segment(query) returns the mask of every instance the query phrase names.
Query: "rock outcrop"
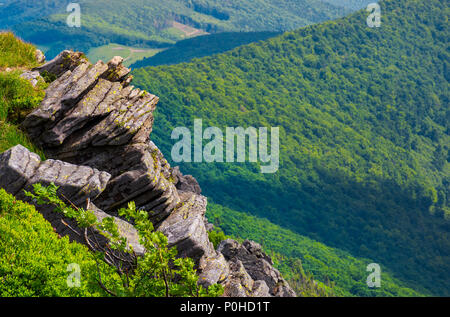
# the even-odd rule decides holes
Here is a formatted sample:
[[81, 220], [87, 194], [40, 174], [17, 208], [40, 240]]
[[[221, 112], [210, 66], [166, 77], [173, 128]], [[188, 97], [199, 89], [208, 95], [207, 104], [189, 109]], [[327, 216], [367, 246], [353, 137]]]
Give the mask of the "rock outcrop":
[[[40, 183], [46, 185], [54, 181], [62, 195], [78, 206], [92, 210], [99, 220], [107, 216], [114, 216], [121, 232], [137, 252], [142, 254], [145, 250], [139, 245], [137, 232], [130, 223], [117, 217], [117, 210], [133, 200], [139, 209], [148, 211], [150, 219], [157, 229], [167, 235], [170, 246], [176, 246], [180, 256], [193, 258], [200, 276], [199, 283], [206, 287], [219, 282], [225, 287], [225, 296], [296, 296], [294, 292], [273, 266], [271, 259], [263, 253], [260, 246], [254, 242], [246, 241], [242, 245], [232, 240], [226, 240], [215, 250], [208, 237], [208, 232], [212, 227], [205, 218], [207, 199], [201, 195], [201, 188], [193, 176], [182, 174], [178, 168], [171, 168], [155, 144], [150, 140], [153, 124], [153, 113], [159, 98], [130, 85], [132, 78], [129, 74], [130, 70], [122, 65], [123, 58], [115, 57], [107, 63], [100, 61], [93, 65], [80, 53], [64, 51], [54, 59], [33, 70], [48, 78], [55, 78], [46, 91], [46, 95], [40, 106], [26, 117], [22, 125], [32, 141], [43, 149], [48, 160], [42, 162], [39, 157], [20, 145], [0, 154], [0, 186], [21, 199], [27, 200], [22, 190], [30, 190], [33, 184]], [[61, 235], [71, 234], [67, 229], [76, 225], [50, 212], [50, 208], [38, 208]], [[72, 234], [72, 238], [80, 241]]]
[[170, 168], [155, 145], [151, 142], [149, 137], [153, 127], [153, 112], [159, 99], [151, 94], [129, 86], [129, 70], [122, 65], [122, 58], [116, 57], [106, 64], [100, 61], [93, 65], [82, 54], [64, 51], [51, 61], [35, 70], [50, 73], [58, 78], [46, 89], [46, 95], [40, 107], [27, 116], [22, 125], [29, 135], [32, 141], [44, 149], [47, 156], [77, 165], [83, 165], [107, 172], [112, 176], [106, 188], [94, 202], [100, 208], [111, 213], [133, 200], [140, 209], [151, 212], [153, 221], [156, 225], [166, 218], [180, 201], [177, 190], [171, 179]]
[[35, 51], [35, 55], [37, 63], [42, 64], [44, 63], [46, 58], [45, 57], [44, 53], [40, 50], [38, 49]]
[[[252, 241], [245, 240], [242, 245], [236, 241], [229, 239], [221, 242], [218, 247], [217, 251], [224, 255], [225, 259], [229, 262], [233, 273], [228, 282], [228, 289], [234, 294], [241, 292], [262, 294], [263, 293], [267, 296], [289, 297], [297, 295], [282, 277], [279, 271], [273, 268], [273, 263], [270, 257], [263, 253], [260, 245]], [[247, 277], [250, 276], [250, 281]]]
[[[32, 192], [33, 185], [39, 183], [47, 187], [51, 182], [59, 187], [58, 194], [79, 207], [93, 211], [99, 221], [106, 217], [110, 216], [89, 202], [98, 197], [105, 188], [111, 176], [110, 174], [85, 166], [79, 166], [56, 160], [41, 161], [40, 157], [36, 154], [32, 153], [21, 145], [18, 145], [0, 154], [0, 187], [15, 195], [19, 199], [33, 203], [25, 194], [25, 190]], [[84, 233], [77, 227], [75, 222], [64, 217], [60, 214], [53, 212], [53, 206], [40, 206], [39, 210], [61, 236], [68, 235], [71, 239], [85, 244]], [[133, 248], [137, 254], [144, 254], [144, 249], [139, 243], [138, 233], [132, 225], [116, 217], [114, 219], [122, 236], [126, 237], [128, 242]], [[95, 239], [105, 245], [107, 241], [99, 234], [94, 233]]]

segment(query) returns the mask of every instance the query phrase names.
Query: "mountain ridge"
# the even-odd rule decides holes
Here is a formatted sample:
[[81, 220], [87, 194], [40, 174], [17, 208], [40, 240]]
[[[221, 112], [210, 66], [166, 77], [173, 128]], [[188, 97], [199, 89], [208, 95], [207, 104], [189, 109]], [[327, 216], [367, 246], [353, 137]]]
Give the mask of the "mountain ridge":
[[[118, 0], [105, 1], [79, 0], [81, 10], [83, 27], [79, 28], [69, 28], [66, 24], [66, 19], [69, 14], [66, 10], [66, 4], [53, 0], [45, 0], [38, 3], [26, 0], [19, 1], [6, 1], [0, 8], [0, 29], [7, 28], [12, 30], [21, 37], [43, 47], [48, 57], [54, 57], [64, 49], [74, 49], [86, 51], [90, 48], [112, 43], [134, 46], [141, 46], [158, 48], [166, 46], [186, 37], [184, 33], [173, 26], [174, 21], [205, 32], [214, 33], [226, 31], [282, 31], [344, 15], [351, 10], [318, 0], [285, 1], [275, 0], [259, 0], [255, 1], [241, 0], [237, 3], [209, 0], [167, 0], [163, 2], [155, 0], [135, 0], [124, 3]], [[220, 18], [221, 14], [228, 18]]]

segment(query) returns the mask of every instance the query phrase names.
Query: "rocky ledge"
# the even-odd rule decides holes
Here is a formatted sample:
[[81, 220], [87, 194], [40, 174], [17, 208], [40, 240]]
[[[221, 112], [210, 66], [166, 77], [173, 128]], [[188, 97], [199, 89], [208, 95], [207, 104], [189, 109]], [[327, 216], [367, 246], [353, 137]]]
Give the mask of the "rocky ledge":
[[[150, 139], [154, 119], [153, 114], [158, 100], [156, 96], [131, 86], [132, 77], [129, 69], [123, 66], [121, 57], [115, 57], [107, 63], [100, 61], [93, 65], [79, 52], [63, 51], [55, 59], [33, 70], [34, 74], [29, 80], [36, 80], [36, 73], [55, 79], [46, 90], [46, 95], [40, 106], [26, 117], [22, 125], [32, 141], [43, 149], [48, 160], [44, 161], [20, 145], [0, 154], [0, 186], [20, 199], [28, 200], [22, 192], [37, 183], [47, 185], [53, 182], [60, 187], [59, 192], [76, 205], [93, 210], [98, 218], [113, 216], [122, 234], [127, 237], [138, 254], [146, 251], [138, 244], [137, 232], [132, 225], [117, 217], [117, 210], [133, 200], [140, 209], [148, 211], [155, 228], [167, 235], [170, 246], [176, 246], [180, 256], [193, 258], [200, 276], [199, 282], [205, 287], [219, 282], [225, 289], [224, 296], [243, 297], [296, 296], [294, 292], [273, 266], [272, 261], [255, 242], [246, 241], [242, 244], [232, 240], [223, 241], [216, 250], [208, 238], [208, 232], [212, 227], [205, 218], [207, 199], [201, 195], [201, 189], [194, 177], [183, 175], [178, 168], [171, 168], [157, 147]], [[82, 241], [74, 228], [75, 224], [51, 212], [51, 208], [39, 207], [40, 211], [60, 235], [69, 235], [73, 240]]]

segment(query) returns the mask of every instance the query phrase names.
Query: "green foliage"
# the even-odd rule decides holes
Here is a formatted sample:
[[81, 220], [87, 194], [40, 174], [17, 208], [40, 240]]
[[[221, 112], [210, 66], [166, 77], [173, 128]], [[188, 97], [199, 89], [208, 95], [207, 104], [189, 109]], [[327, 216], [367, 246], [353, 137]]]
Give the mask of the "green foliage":
[[205, 193], [217, 203], [235, 210], [244, 210], [327, 245], [348, 251], [354, 256], [375, 259], [382, 263], [410, 286], [421, 291], [425, 288], [436, 295], [449, 295], [450, 229], [448, 221], [450, 170], [448, 148], [450, 144], [448, 62], [448, 7], [441, 1], [388, 0], [380, 2], [383, 15], [381, 28], [369, 28], [366, 23], [368, 12], [362, 11], [342, 19], [300, 29], [266, 41], [237, 48], [229, 52], [178, 65], [151, 67], [134, 70], [134, 84], [161, 97], [151, 137], [169, 160], [172, 146], [171, 132], [174, 127], [192, 127], [195, 118], [203, 118], [203, 126], [232, 127], [280, 127], [280, 169], [275, 175], [261, 175], [258, 164], [197, 163], [182, 164], [181, 169], [197, 178]]
[[[97, 272], [97, 265], [88, 249], [84, 246], [76, 243], [71, 243], [67, 237], [59, 238], [51, 226], [34, 207], [18, 200], [0, 188], [0, 297], [61, 296], [104, 296], [108, 295], [99, 286], [96, 280]], [[81, 271], [81, 287], [68, 287], [67, 280], [71, 272], [67, 267], [73, 263], [79, 264]], [[104, 263], [100, 263], [98, 268], [103, 276], [114, 278], [114, 270]], [[113, 283], [108, 278], [106, 283]]]
[[16, 38], [11, 32], [1, 33], [0, 31], [0, 69], [8, 67], [28, 67], [37, 66], [35, 54], [35, 48], [33, 45], [25, 43]]
[[[98, 282], [107, 293], [114, 296], [141, 297], [193, 297], [206, 296], [211, 297], [219, 296], [224, 292], [221, 285], [213, 285], [206, 290], [198, 284], [198, 276], [194, 268], [194, 261], [189, 258], [177, 258], [178, 253], [175, 247], [169, 249], [167, 237], [162, 233], [155, 231], [146, 211], [136, 209], [135, 203], [130, 202], [127, 208], [119, 209], [119, 215], [133, 222], [139, 234], [139, 241], [146, 251], [142, 257], [135, 258], [136, 264], [131, 270], [126, 270], [125, 265], [130, 263], [126, 261], [116, 264], [117, 273], [121, 279], [114, 279], [116, 283], [109, 285], [104, 282], [104, 278], [100, 276]], [[135, 257], [132, 247], [127, 242], [126, 238], [120, 236], [118, 229], [113, 217], [105, 217], [99, 222], [92, 211], [86, 210], [73, 206], [69, 206], [58, 197], [58, 187], [53, 183], [46, 187], [39, 184], [33, 185], [35, 193], [25, 192], [26, 196], [31, 197], [37, 204], [55, 206], [54, 211], [62, 214], [69, 219], [74, 219], [80, 228], [93, 228], [109, 240], [108, 246], [109, 250], [117, 250]], [[107, 255], [97, 251], [96, 260], [106, 259]]]
[[[280, 271], [299, 297], [335, 297], [336, 293], [334, 292], [335, 282], [331, 282], [328, 278], [325, 278], [326, 284], [315, 280], [313, 275], [309, 272], [305, 272], [301, 260], [297, 258], [290, 258], [277, 253], [272, 252], [271, 257], [274, 262], [274, 264]], [[350, 297], [350, 294], [346, 295]]]
[[221, 228], [228, 234], [239, 239], [244, 238], [253, 240], [261, 244], [265, 252], [271, 255], [275, 265], [296, 291], [299, 296], [422, 296], [420, 293], [408, 287], [405, 283], [394, 276], [383, 263], [379, 263], [382, 268], [382, 287], [378, 289], [371, 289], [367, 287], [366, 280], [369, 273], [366, 272], [367, 265], [378, 261], [374, 259], [357, 258], [344, 251], [327, 246], [274, 224], [266, 219], [262, 219], [209, 202], [206, 216], [210, 222]]
[[227, 32], [215, 34], [199, 36], [177, 42], [174, 46], [167, 49], [149, 58], [146, 58], [131, 65], [132, 69], [141, 67], [176, 64], [189, 61], [195, 58], [199, 58], [225, 52], [239, 46], [267, 39], [275, 36], [280, 33], [272, 32]]
[[39, 154], [43, 157], [42, 151], [33, 146], [24, 133], [18, 129], [17, 125], [31, 110], [39, 105], [45, 95], [44, 91], [46, 84], [42, 82], [38, 83], [37, 87], [33, 87], [26, 79], [20, 78], [21, 71], [17, 70], [6, 72], [2, 72], [2, 68], [17, 68], [30, 67], [35, 64], [35, 58], [34, 56], [35, 48], [18, 40], [10, 33], [1, 33], [0, 36], [0, 134], [0, 153], [18, 144], [22, 144], [29, 149]]
[[43, 78], [46, 83], [50, 83], [56, 80], [57, 78], [56, 74], [50, 73], [49, 72], [45, 70], [41, 72], [40, 73], [42, 78]]
[[16, 125], [6, 122], [0, 120], [0, 153], [5, 151], [16, 145], [20, 144], [27, 148], [31, 151], [40, 155], [41, 159], [45, 158], [44, 152], [32, 144], [27, 135], [19, 129]]
[[33, 109], [39, 105], [45, 95], [44, 89], [46, 86], [44, 82], [40, 83], [38, 87], [34, 88], [29, 81], [20, 77], [21, 71], [14, 71], [12, 72], [6, 72], [0, 73], [0, 120], [5, 121], [9, 121], [13, 123], [18, 123]]
[[212, 231], [208, 232], [209, 239], [213, 244], [215, 249], [217, 249], [217, 248], [221, 242], [229, 238], [229, 237], [225, 235], [225, 234], [221, 229], [216, 227]]

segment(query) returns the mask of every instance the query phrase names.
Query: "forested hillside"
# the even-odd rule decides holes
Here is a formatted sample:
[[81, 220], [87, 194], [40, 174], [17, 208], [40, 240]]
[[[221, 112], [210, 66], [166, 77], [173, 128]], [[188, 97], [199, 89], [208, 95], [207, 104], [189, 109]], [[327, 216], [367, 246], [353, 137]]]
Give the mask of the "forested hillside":
[[404, 283], [398, 279], [393, 277], [390, 271], [382, 271], [383, 287], [379, 289], [375, 288], [371, 289], [367, 287], [367, 265], [374, 262], [370, 259], [355, 258], [347, 252], [333, 248], [278, 226], [265, 219], [262, 219], [209, 202], [207, 215], [208, 220], [224, 230], [226, 234], [243, 239], [251, 239], [260, 242], [267, 251], [271, 253], [278, 268], [288, 280], [291, 286], [295, 287], [297, 275], [301, 275], [301, 290], [296, 290], [298, 294], [305, 292], [311, 297], [312, 287], [306, 287], [305, 276], [311, 275], [319, 284], [318, 292], [330, 296], [422, 296], [427, 294], [422, 294], [406, 287]]
[[[5, 0], [0, 7], [0, 29], [11, 29], [23, 38], [45, 49], [48, 57], [52, 57], [66, 47], [87, 52], [90, 48], [112, 43], [132, 46], [136, 45], [155, 48], [172, 44], [179, 40], [200, 34], [230, 31], [281, 31], [290, 30], [313, 23], [319, 22], [346, 15], [354, 8], [354, 0], [342, 1], [339, 6], [321, 0], [248, 0], [230, 1], [208, 0], [134, 0], [130, 1], [112, 0], [77, 0], [81, 8], [81, 28], [69, 28], [66, 24], [66, 19], [69, 14], [66, 10], [67, 2], [51, 0], [36, 1], [22, 0]], [[351, 8], [344, 7], [348, 4]]]
[[135, 63], [130, 67], [135, 68], [150, 66], [152, 66], [176, 64], [189, 61], [195, 58], [199, 58], [225, 52], [239, 46], [267, 39], [279, 35], [279, 33], [273, 32], [225, 32], [221, 33], [200, 36], [184, 40], [177, 42], [174, 46], [155, 55], [149, 58], [146, 58]]
[[262, 175], [257, 164], [200, 163], [184, 164], [182, 169], [196, 176], [206, 194], [219, 204], [269, 219], [276, 224], [359, 257], [370, 258], [392, 272], [416, 290], [428, 291], [436, 295], [450, 295], [449, 189], [449, 75], [448, 30], [449, 0], [387, 0], [381, 2], [382, 24], [380, 28], [369, 28], [366, 23], [368, 13], [364, 10], [343, 19], [303, 28], [263, 42], [241, 47], [230, 52], [177, 65], [134, 70], [136, 84], [161, 97], [152, 138], [169, 160], [172, 146], [171, 135], [173, 127], [184, 126], [192, 130], [194, 118], [202, 118], [204, 126], [233, 127], [280, 127], [280, 170], [275, 175]]

